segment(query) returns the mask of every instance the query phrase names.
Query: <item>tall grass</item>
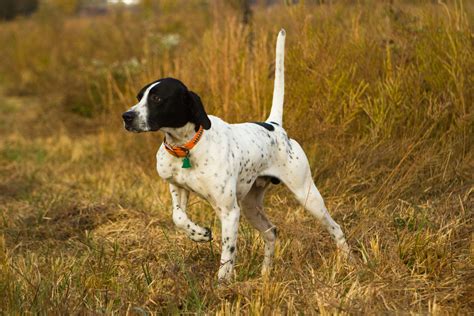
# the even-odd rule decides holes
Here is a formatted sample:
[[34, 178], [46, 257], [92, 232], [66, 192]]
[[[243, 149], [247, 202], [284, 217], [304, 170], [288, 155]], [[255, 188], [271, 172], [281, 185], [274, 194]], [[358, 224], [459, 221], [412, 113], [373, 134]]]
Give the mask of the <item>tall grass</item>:
[[[100, 18], [67, 18], [45, 10], [31, 18], [0, 25], [0, 81], [4, 92], [1, 98], [0, 149], [0, 294], [0, 309], [6, 313], [33, 312], [207, 313], [379, 313], [394, 312], [429, 313], [472, 313], [469, 285], [472, 275], [472, 160], [474, 58], [472, 36], [473, 7], [470, 3], [456, 1], [446, 4], [379, 3], [370, 1], [353, 4], [275, 6], [255, 8], [251, 23], [243, 26], [239, 14], [223, 1], [163, 1], [158, 11], [118, 11]], [[135, 93], [147, 82], [166, 76], [177, 77], [201, 96], [208, 112], [232, 122], [264, 120], [271, 103], [275, 35], [282, 26], [287, 30], [285, 126], [290, 136], [301, 142], [309, 157], [315, 180], [336, 220], [344, 227], [358, 262], [350, 265], [338, 260], [330, 239], [280, 185], [267, 197], [268, 213], [281, 231], [273, 274], [268, 280], [259, 277], [263, 249], [258, 234], [242, 221], [235, 282], [224, 289], [215, 286], [219, 249], [219, 224], [209, 206], [197, 198], [191, 200], [191, 218], [213, 228], [217, 240], [207, 245], [193, 244], [174, 229], [170, 218], [168, 189], [154, 171], [154, 153], [162, 139], [156, 134], [126, 135], [120, 121], [120, 113], [134, 103]]]

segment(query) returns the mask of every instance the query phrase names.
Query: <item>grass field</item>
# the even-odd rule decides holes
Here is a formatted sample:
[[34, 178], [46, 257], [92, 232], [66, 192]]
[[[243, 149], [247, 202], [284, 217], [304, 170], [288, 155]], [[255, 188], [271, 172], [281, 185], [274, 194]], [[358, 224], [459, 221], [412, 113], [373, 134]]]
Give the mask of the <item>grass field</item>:
[[[45, 8], [31, 18], [0, 24], [0, 216], [0, 311], [5, 314], [186, 313], [232, 314], [472, 314], [474, 310], [473, 160], [474, 43], [473, 30], [474, 6], [467, 1], [451, 1], [447, 4], [414, 4], [408, 1], [374, 2], [255, 7], [250, 25], [241, 25], [239, 12], [225, 1], [178, 1], [161, 1], [158, 9], [133, 12], [121, 10], [102, 17], [66, 17]], [[299, 206], [283, 185], [275, 186], [266, 197], [267, 213], [279, 229], [274, 268], [268, 280], [259, 275], [264, 242], [243, 218], [239, 232], [239, 249], [234, 283], [219, 288], [216, 284], [220, 250], [220, 225], [213, 209], [195, 196], [190, 201], [190, 217], [198, 223], [213, 228], [214, 242], [196, 245], [173, 227], [168, 187], [154, 172], [154, 156], [163, 136], [159, 133], [137, 135], [124, 132], [120, 114], [135, 102], [134, 95], [146, 82], [165, 76], [178, 77], [201, 96], [208, 112], [232, 122], [264, 120], [270, 108], [273, 83], [274, 40], [280, 27], [287, 29], [285, 127], [307, 152], [315, 180], [333, 217], [344, 228], [356, 262], [341, 262], [329, 235]]]

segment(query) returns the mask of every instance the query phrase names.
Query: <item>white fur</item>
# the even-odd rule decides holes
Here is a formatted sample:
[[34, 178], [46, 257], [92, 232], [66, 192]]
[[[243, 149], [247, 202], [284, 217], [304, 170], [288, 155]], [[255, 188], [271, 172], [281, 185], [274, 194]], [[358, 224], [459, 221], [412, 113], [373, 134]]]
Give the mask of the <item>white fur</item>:
[[[294, 139], [289, 139], [286, 132], [281, 125], [283, 108], [284, 84], [284, 70], [283, 66], [285, 33], [283, 29], [278, 35], [275, 86], [272, 110], [268, 120], [279, 124], [273, 124], [275, 131], [269, 131], [263, 127], [253, 123], [229, 124], [214, 116], [209, 116], [212, 126], [209, 130], [205, 130], [201, 139], [191, 151], [189, 157], [192, 165], [190, 169], [182, 169], [182, 159], [170, 155], [162, 144], [157, 153], [157, 170], [160, 176], [170, 183], [174, 223], [194, 241], [208, 241], [212, 239], [209, 229], [197, 225], [188, 218], [186, 211], [189, 192], [193, 192], [208, 201], [215, 210], [221, 221], [222, 231], [222, 245], [221, 264], [218, 274], [219, 281], [231, 279], [236, 254], [238, 225], [241, 212], [254, 227], [260, 231], [265, 241], [264, 259], [262, 269], [263, 274], [271, 267], [276, 237], [276, 228], [266, 217], [263, 207], [263, 197], [272, 177], [280, 179], [295, 195], [297, 199], [310, 213], [316, 217], [332, 236], [338, 246], [345, 254], [349, 254], [349, 248], [338, 224], [333, 221], [326, 208], [323, 200], [312, 179], [308, 160], [301, 146]], [[175, 144], [183, 144], [193, 137], [195, 131], [192, 122], [180, 128], [162, 128], [169, 142]]]
[[276, 47], [275, 77], [274, 86], [273, 98], [271, 110], [268, 120], [282, 125], [284, 96], [284, 50], [286, 33], [284, 29], [281, 29], [278, 35]]

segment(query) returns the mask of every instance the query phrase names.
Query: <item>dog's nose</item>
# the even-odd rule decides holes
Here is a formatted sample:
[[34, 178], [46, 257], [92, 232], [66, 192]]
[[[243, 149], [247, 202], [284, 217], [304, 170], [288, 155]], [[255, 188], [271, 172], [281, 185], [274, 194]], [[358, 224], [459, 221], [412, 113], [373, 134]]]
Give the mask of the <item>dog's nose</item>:
[[131, 123], [134, 119], [136, 116], [135, 112], [131, 111], [126, 111], [128, 112], [123, 113], [122, 117], [125, 123]]

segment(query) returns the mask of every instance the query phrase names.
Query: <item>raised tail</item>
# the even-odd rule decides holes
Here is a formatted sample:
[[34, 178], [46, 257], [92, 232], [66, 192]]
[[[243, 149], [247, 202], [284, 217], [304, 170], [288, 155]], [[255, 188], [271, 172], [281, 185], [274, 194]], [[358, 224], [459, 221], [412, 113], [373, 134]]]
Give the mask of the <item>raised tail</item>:
[[282, 126], [283, 111], [284, 95], [284, 50], [286, 33], [284, 29], [281, 29], [278, 35], [276, 47], [275, 79], [274, 82], [273, 100], [270, 114], [267, 120], [268, 121], [274, 122]]

